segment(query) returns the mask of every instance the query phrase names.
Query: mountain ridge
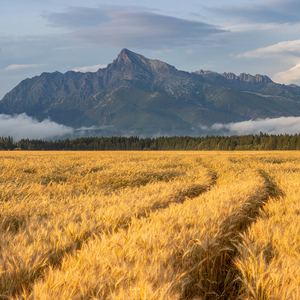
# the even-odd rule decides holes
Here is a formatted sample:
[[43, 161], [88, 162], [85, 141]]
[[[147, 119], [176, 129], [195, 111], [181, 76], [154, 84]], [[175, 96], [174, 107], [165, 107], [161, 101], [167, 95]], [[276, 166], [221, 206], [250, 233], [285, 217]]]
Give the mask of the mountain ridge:
[[201, 134], [203, 126], [209, 126], [215, 123], [227, 123], [259, 118], [300, 115], [300, 87], [293, 85], [286, 86], [275, 83], [267, 76], [258, 74], [254, 76], [244, 73], [237, 75], [225, 72], [220, 74], [212, 71], [202, 71], [188, 72], [178, 70], [173, 66], [161, 61], [150, 59], [124, 48], [113, 62], [95, 72], [81, 72], [69, 71], [65, 73], [56, 72], [50, 73], [45, 72], [38, 76], [24, 80], [2, 98], [0, 102], [0, 114], [17, 114], [24, 113], [35, 118], [40, 121], [46, 118], [50, 118], [55, 122], [77, 128], [84, 126], [107, 126], [120, 133], [133, 132], [140, 134], [152, 135], [156, 132], [172, 132], [176, 131], [182, 134]]

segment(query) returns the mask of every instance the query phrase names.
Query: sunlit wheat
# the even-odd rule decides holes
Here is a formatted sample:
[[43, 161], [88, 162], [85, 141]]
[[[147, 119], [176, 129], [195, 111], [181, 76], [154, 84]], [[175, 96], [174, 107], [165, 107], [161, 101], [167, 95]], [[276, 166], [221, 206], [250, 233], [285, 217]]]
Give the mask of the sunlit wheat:
[[295, 152], [81, 152], [0, 152], [0, 299], [193, 299], [300, 299], [300, 207], [299, 202], [300, 180], [300, 155]]

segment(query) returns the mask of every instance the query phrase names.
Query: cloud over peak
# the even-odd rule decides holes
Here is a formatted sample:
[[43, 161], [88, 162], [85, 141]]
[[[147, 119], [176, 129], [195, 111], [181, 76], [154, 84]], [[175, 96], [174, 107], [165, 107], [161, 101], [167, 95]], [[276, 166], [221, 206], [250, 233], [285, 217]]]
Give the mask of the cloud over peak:
[[225, 31], [213, 25], [197, 21], [193, 21], [164, 15], [146, 11], [142, 11], [117, 8], [105, 8], [101, 9], [77, 8], [74, 7], [63, 13], [59, 13], [49, 14], [45, 16], [51, 26], [62, 27], [67, 27], [72, 30], [69, 35], [73, 40], [81, 42], [121, 47], [155, 48], [160, 48], [166, 46], [179, 46], [193, 44], [199, 44], [211, 35], [224, 32]]

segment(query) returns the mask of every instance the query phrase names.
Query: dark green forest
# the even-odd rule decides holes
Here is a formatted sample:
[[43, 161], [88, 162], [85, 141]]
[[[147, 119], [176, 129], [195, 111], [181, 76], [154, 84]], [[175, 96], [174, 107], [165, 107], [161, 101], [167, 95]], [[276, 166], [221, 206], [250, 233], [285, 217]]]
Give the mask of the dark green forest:
[[270, 135], [261, 133], [258, 135], [229, 136], [212, 136], [200, 137], [180, 136], [151, 138], [129, 137], [84, 137], [71, 140], [69, 139], [50, 141], [45, 140], [23, 139], [15, 143], [12, 137], [4, 137], [0, 138], [0, 150], [98, 150], [102, 151], [109, 150], [223, 150], [227, 151], [238, 150], [300, 150], [300, 135]]

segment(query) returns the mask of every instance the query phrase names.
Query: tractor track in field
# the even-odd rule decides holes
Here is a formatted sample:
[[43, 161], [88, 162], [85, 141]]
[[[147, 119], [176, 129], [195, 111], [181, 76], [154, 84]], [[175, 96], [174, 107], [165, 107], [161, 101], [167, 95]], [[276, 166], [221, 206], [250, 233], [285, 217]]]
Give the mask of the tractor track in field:
[[[142, 209], [133, 216], [125, 216], [120, 218], [116, 226], [114, 226], [114, 230], [124, 229], [128, 229], [131, 223], [133, 218], [139, 219], [146, 218], [149, 214], [159, 210], [166, 209], [173, 204], [182, 204], [188, 199], [192, 199], [199, 196], [204, 193], [210, 190], [212, 186], [216, 184], [217, 179], [217, 175], [213, 170], [208, 172], [210, 179], [208, 184], [192, 184], [185, 188], [178, 191], [172, 195], [165, 201], [158, 201], [154, 202], [151, 206]], [[109, 229], [109, 233], [112, 233], [113, 229]]]
[[[199, 260], [199, 265], [192, 270], [188, 277], [190, 279], [183, 289], [180, 298], [182, 300], [194, 299], [217, 300], [231, 300], [238, 299], [241, 287], [238, 281], [238, 272], [234, 264], [234, 261], [238, 254], [237, 246], [241, 241], [241, 233], [245, 232], [253, 222], [255, 222], [261, 209], [270, 198], [276, 199], [284, 194], [277, 186], [271, 177], [264, 170], [258, 170], [258, 173], [264, 182], [264, 189], [263, 193], [257, 192], [250, 196], [244, 205], [233, 214], [229, 216], [221, 223], [219, 236], [212, 246], [211, 252], [215, 255], [207, 255], [207, 257], [202, 256]], [[203, 249], [196, 247], [194, 251], [204, 253]], [[203, 274], [200, 280], [195, 280], [198, 276], [199, 273]]]
[[[187, 199], [192, 199], [208, 191], [216, 184], [217, 178], [217, 174], [206, 166], [203, 167], [208, 169], [207, 173], [209, 177], [207, 184], [192, 184], [184, 188], [179, 190], [175, 193], [170, 195], [165, 201], [156, 201], [150, 207], [145, 207], [133, 215], [129, 216], [127, 215], [121, 216], [115, 225], [110, 228], [103, 228], [103, 226], [99, 226], [96, 230], [84, 232], [80, 235], [80, 238], [74, 240], [70, 243], [60, 248], [50, 249], [44, 254], [44, 258], [42, 264], [31, 277], [26, 287], [23, 284], [14, 290], [13, 297], [22, 297], [25, 291], [27, 295], [30, 295], [34, 283], [36, 279], [40, 279], [44, 277], [45, 272], [49, 266], [56, 268], [60, 268], [63, 259], [66, 255], [70, 255], [75, 251], [80, 250], [85, 242], [86, 243], [93, 235], [102, 233], [109, 234], [113, 234], [122, 229], [127, 230], [130, 226], [133, 219], [138, 219], [147, 218], [150, 213], [160, 210], [166, 209], [173, 204], [183, 204]], [[2, 295], [0, 295], [0, 299], [2, 299]]]
[[[263, 193], [257, 192], [250, 196], [244, 205], [228, 217], [221, 223], [220, 232], [211, 252], [216, 254], [208, 257], [202, 256], [199, 261], [199, 265], [193, 266], [186, 279], [186, 283], [182, 289], [180, 300], [196, 299], [215, 300], [232, 300], [238, 298], [241, 286], [237, 279], [239, 274], [233, 263], [238, 254], [237, 246], [241, 239], [240, 234], [246, 231], [251, 224], [256, 221], [260, 211], [269, 198], [277, 198], [283, 194], [272, 179], [266, 172], [259, 170], [258, 172], [264, 182], [264, 188]], [[32, 287], [36, 279], [42, 279], [46, 271], [49, 266], [60, 268], [63, 259], [66, 255], [71, 254], [76, 250], [80, 250], [84, 244], [95, 234], [113, 234], [121, 230], [127, 230], [134, 219], [139, 219], [146, 218], [153, 212], [166, 209], [173, 204], [181, 204], [188, 200], [199, 196], [204, 193], [208, 192], [217, 182], [217, 174], [205, 166], [208, 170], [208, 173], [210, 178], [207, 184], [192, 184], [172, 194], [164, 201], [157, 201], [130, 216], [126, 215], [120, 217], [116, 224], [110, 228], [100, 226], [93, 231], [82, 233], [79, 239], [76, 239], [71, 243], [60, 249], [51, 249], [46, 253], [47, 259], [45, 264], [31, 277], [31, 281], [26, 288], [27, 295], [30, 295]], [[20, 289], [15, 290], [13, 297], [21, 297], [24, 292], [24, 286], [20, 286]], [[218, 281], [214, 281], [208, 274], [217, 274]], [[193, 251], [204, 251], [196, 246]], [[198, 277], [201, 272], [201, 278]]]

